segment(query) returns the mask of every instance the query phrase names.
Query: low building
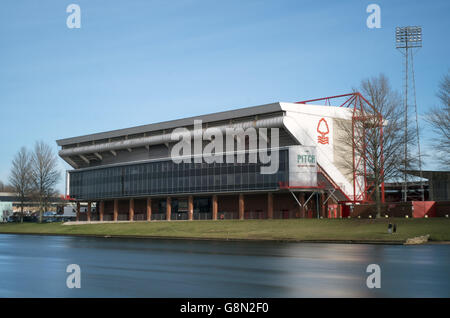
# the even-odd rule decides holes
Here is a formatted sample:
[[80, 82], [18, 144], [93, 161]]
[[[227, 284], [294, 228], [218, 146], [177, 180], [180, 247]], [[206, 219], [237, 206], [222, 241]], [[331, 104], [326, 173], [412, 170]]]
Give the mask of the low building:
[[[421, 181], [409, 181], [407, 184], [407, 201], [423, 201], [421, 200], [429, 201], [430, 199], [429, 185], [427, 180]], [[405, 200], [403, 195], [405, 187], [404, 186], [404, 182], [390, 182], [385, 184], [385, 192], [386, 202], [401, 202]], [[422, 194], [422, 188], [423, 190], [423, 197]]]
[[412, 170], [407, 172], [417, 177], [421, 176], [429, 181], [425, 182], [428, 184], [429, 200], [432, 201], [450, 201], [450, 171], [436, 171], [426, 170], [421, 172], [416, 170]]
[[[8, 211], [10, 217], [13, 213], [21, 212], [21, 200], [20, 196], [16, 193], [12, 192], [0, 192], [0, 213], [3, 205], [4, 212]], [[24, 201], [23, 211], [26, 215], [30, 215], [39, 211], [39, 206], [40, 204], [37, 198], [31, 197], [27, 197]], [[51, 197], [48, 203], [48, 211], [56, 211], [57, 207], [65, 203], [61, 198], [57, 197]]]

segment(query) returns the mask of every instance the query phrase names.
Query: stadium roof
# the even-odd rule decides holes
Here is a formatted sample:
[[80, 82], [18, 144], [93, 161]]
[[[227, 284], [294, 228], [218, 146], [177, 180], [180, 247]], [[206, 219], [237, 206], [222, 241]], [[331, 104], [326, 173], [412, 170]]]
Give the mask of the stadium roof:
[[145, 133], [159, 131], [166, 129], [171, 129], [179, 127], [192, 125], [194, 120], [202, 120], [203, 123], [224, 121], [239, 118], [278, 112], [283, 111], [282, 107], [279, 102], [268, 104], [258, 106], [248, 107], [227, 111], [220, 112], [174, 120], [151, 124], [132, 127], [128, 128], [109, 131], [75, 137], [57, 140], [57, 145], [62, 146], [80, 143], [117, 137]]

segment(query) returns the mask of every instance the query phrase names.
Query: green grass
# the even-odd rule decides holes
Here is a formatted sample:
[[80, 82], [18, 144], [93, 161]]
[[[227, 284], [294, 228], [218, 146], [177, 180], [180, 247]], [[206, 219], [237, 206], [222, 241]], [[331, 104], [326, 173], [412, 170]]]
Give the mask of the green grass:
[[[321, 240], [344, 241], [350, 240], [379, 242], [388, 241], [402, 242], [409, 238], [422, 235], [429, 234], [432, 241], [450, 241], [450, 220], [441, 218], [431, 218], [427, 219], [375, 219], [301, 219], [279, 220], [250, 220], [240, 221], [236, 220], [206, 221], [139, 222], [111, 224], [62, 225], [61, 223], [37, 224], [33, 223], [15, 224], [0, 224], [0, 233], [56, 234], [67, 235], [130, 236], [178, 238], [176, 237], [206, 239], [239, 239], [262, 240]], [[387, 225], [389, 221], [397, 224], [397, 233], [391, 235], [387, 233]]]

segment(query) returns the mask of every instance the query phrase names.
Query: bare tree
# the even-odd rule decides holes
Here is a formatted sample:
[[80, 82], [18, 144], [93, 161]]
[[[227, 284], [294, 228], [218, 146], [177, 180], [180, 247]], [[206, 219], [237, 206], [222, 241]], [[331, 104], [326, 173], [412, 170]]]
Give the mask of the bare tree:
[[48, 208], [48, 202], [52, 196], [56, 195], [55, 187], [60, 178], [60, 172], [57, 166], [57, 158], [50, 146], [42, 141], [35, 142], [35, 144], [32, 156], [32, 176], [35, 192], [39, 202], [39, 221], [42, 222], [44, 209]]
[[439, 107], [435, 107], [430, 110], [425, 117], [427, 122], [430, 124], [433, 130], [437, 135], [434, 144], [434, 149], [436, 153], [436, 157], [444, 169], [450, 169], [450, 158], [448, 155], [450, 152], [450, 75], [448, 72], [441, 81], [437, 95], [442, 103]]
[[4, 184], [0, 179], [0, 192], [13, 192], [15, 191], [13, 187], [11, 185], [7, 184]]
[[24, 208], [24, 203], [27, 198], [30, 194], [32, 190], [31, 167], [31, 160], [30, 155], [26, 148], [22, 147], [15, 156], [12, 162], [12, 166], [9, 181], [14, 190], [20, 198], [21, 209], [20, 218], [21, 223], [23, 222]]
[[[404, 132], [404, 111], [400, 95], [390, 87], [389, 80], [381, 73], [378, 77], [362, 80], [359, 91], [373, 107], [366, 105], [355, 114], [354, 118], [365, 118], [355, 120], [353, 125], [351, 120], [344, 120], [337, 123], [343, 132], [339, 138], [340, 144], [338, 150], [343, 158], [341, 165], [348, 175], [353, 173], [353, 162], [347, 159], [349, 149], [355, 148], [355, 155], [366, 160], [365, 171], [363, 166], [357, 167], [356, 176], [361, 177], [365, 174], [371, 184], [377, 209], [377, 217], [381, 216], [381, 199], [380, 186], [386, 180], [394, 180], [400, 177], [404, 169], [410, 169], [414, 164], [415, 160], [413, 156], [409, 155], [406, 163], [404, 153], [404, 143], [413, 144], [416, 139], [414, 127], [409, 128], [406, 138]], [[353, 133], [363, 136], [363, 143], [353, 144]], [[379, 126], [382, 125], [382, 134]]]

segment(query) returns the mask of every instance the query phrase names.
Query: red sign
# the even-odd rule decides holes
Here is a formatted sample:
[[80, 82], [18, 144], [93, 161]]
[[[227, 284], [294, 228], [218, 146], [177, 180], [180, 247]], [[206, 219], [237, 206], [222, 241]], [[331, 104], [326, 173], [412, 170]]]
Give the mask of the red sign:
[[318, 143], [323, 144], [329, 144], [329, 138], [326, 136], [329, 132], [329, 128], [327, 122], [324, 118], [321, 118], [318, 123], [317, 127], [317, 131], [320, 135], [318, 137]]
[[64, 200], [68, 200], [71, 201], [76, 199], [72, 198], [68, 195], [60, 195], [61, 199]]

